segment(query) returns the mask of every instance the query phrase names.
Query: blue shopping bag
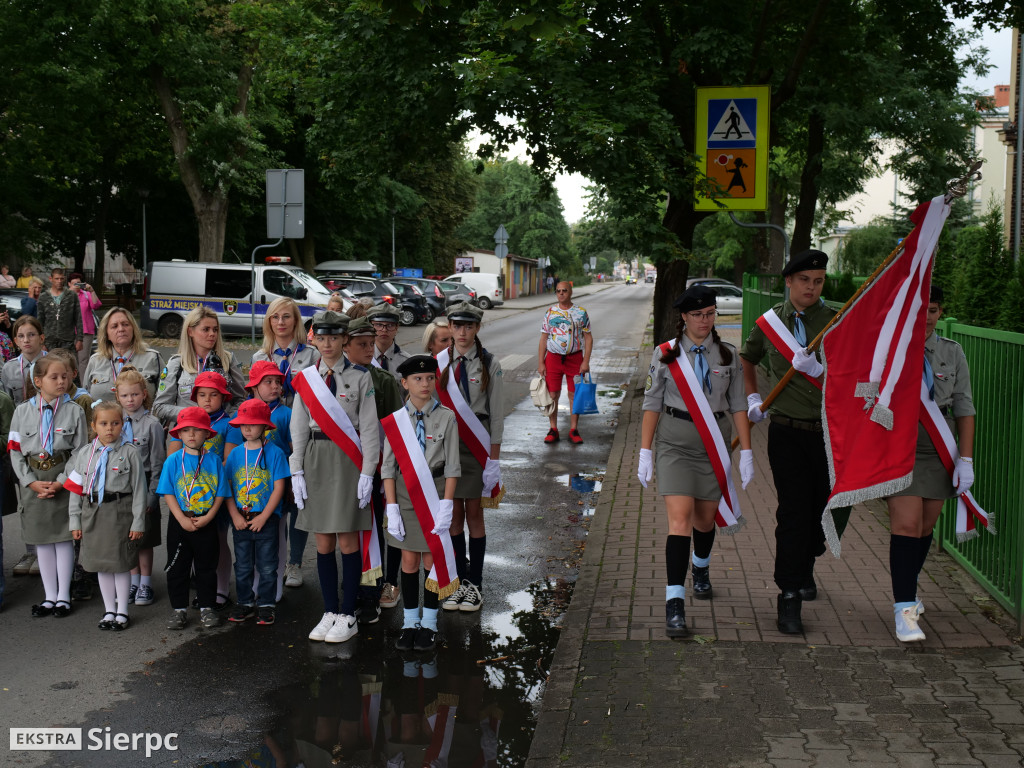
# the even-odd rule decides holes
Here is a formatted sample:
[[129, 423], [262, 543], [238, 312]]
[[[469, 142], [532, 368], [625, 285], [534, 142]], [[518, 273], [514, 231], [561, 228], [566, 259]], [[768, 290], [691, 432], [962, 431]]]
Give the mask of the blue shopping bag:
[[573, 402], [572, 413], [576, 415], [593, 414], [599, 413], [596, 402], [596, 385], [592, 382], [590, 374], [588, 373], [580, 377], [580, 381], [575, 384], [575, 390]]

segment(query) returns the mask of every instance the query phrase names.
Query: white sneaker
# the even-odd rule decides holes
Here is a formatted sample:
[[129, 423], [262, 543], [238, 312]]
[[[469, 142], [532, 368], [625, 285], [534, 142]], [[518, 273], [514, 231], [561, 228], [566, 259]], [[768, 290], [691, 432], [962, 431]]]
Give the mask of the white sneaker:
[[308, 635], [309, 640], [314, 641], [323, 642], [339, 617], [336, 613], [325, 613], [319, 623]]
[[924, 641], [925, 635], [918, 625], [917, 613], [916, 608], [912, 606], [895, 612], [896, 636], [902, 642]]
[[442, 609], [449, 611], [459, 610], [462, 602], [466, 594], [466, 587], [467, 583], [463, 581], [458, 589], [444, 600], [442, 604]]
[[459, 610], [465, 612], [474, 612], [480, 610], [483, 601], [481, 592], [479, 588], [468, 581], [464, 583], [465, 594], [459, 606]]
[[335, 622], [333, 626], [328, 632], [325, 639], [326, 643], [340, 643], [349, 639], [358, 633], [358, 627], [356, 617], [344, 614], [337, 614]]
[[30, 575], [30, 570], [36, 561], [36, 554], [25, 552], [13, 567], [13, 575], [18, 576]]
[[920, 598], [916, 598], [916, 603], [915, 608], [916, 614], [918, 618], [925, 613], [925, 608], [923, 602]]
[[287, 564], [285, 571], [285, 575], [284, 586], [296, 588], [303, 586], [303, 578], [299, 564]]

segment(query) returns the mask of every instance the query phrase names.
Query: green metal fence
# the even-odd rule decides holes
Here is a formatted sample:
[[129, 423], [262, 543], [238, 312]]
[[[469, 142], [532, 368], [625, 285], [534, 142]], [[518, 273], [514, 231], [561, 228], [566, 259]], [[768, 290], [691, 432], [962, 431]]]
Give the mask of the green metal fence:
[[[980, 537], [958, 544], [955, 533], [955, 502], [948, 502], [936, 528], [936, 537], [942, 546], [1002, 605], [1020, 621], [1024, 613], [1024, 334], [998, 331], [961, 324], [951, 318], [940, 321], [936, 332], [961, 344], [968, 361], [977, 416], [974, 454], [976, 479], [972, 492], [980, 504], [993, 518], [998, 533], [994, 536], [982, 529]], [[773, 275], [745, 274], [743, 284], [744, 292], [742, 331], [744, 339], [758, 317], [782, 299], [780, 278]]]

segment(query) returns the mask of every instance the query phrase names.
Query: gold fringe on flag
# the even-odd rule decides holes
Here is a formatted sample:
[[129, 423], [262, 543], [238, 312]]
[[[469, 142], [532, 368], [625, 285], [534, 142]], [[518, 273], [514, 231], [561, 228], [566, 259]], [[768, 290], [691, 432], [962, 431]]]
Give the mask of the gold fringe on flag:
[[364, 586], [375, 586], [378, 579], [383, 576], [383, 571], [381, 566], [377, 566], [363, 573], [361, 577], [360, 584]]

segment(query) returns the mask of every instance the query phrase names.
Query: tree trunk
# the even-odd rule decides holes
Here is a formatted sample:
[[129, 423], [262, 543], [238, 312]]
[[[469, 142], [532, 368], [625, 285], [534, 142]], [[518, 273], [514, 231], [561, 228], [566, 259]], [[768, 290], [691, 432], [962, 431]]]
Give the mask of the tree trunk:
[[104, 286], [105, 264], [105, 229], [112, 196], [110, 184], [104, 183], [100, 190], [100, 202], [95, 214], [94, 223], [95, 263], [92, 284], [97, 293], [102, 292]]
[[[785, 241], [781, 233], [773, 229], [770, 232], [770, 246], [764, 254], [764, 260], [759, 262], [758, 268], [762, 273], [776, 274], [780, 273], [788, 259], [788, 255], [785, 251]], [[787, 197], [780, 191], [779, 187], [769, 181], [769, 222], [784, 229], [786, 225]]]
[[675, 337], [680, 312], [671, 306], [678, 297], [685, 291], [689, 265], [686, 260], [680, 259], [657, 265], [658, 275], [655, 285], [654, 304], [654, 321], [653, 340], [656, 344]]
[[817, 188], [817, 180], [822, 171], [822, 162], [825, 140], [825, 120], [817, 111], [812, 111], [808, 118], [807, 156], [801, 176], [800, 193], [794, 219], [794, 230], [791, 248], [794, 255], [811, 248], [811, 236], [816, 206]]
[[198, 261], [215, 263], [223, 260], [224, 245], [226, 237], [226, 229], [228, 210], [228, 200], [223, 197], [203, 194], [198, 205], [194, 203], [195, 212], [198, 220], [199, 240], [199, 248]]

